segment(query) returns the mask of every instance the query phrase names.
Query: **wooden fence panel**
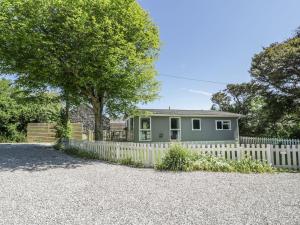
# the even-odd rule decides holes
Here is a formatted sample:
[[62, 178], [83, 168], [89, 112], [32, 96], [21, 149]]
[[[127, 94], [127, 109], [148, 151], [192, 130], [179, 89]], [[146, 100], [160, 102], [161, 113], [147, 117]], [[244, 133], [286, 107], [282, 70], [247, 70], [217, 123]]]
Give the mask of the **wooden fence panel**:
[[[56, 135], [55, 124], [51, 123], [29, 123], [27, 126], [27, 142], [32, 143], [53, 143], [57, 141]], [[71, 124], [72, 128], [72, 133], [71, 135], [72, 139], [81, 140], [82, 140], [82, 138], [83, 128], [81, 123], [73, 123]]]

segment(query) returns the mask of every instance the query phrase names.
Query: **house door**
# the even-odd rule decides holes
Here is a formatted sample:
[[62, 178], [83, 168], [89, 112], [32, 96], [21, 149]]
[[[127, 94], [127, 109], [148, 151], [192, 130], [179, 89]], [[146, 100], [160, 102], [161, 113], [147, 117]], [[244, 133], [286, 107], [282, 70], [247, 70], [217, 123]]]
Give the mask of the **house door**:
[[180, 141], [181, 139], [181, 119], [176, 117], [175, 119], [175, 117], [171, 117], [170, 120], [170, 140], [173, 141]]

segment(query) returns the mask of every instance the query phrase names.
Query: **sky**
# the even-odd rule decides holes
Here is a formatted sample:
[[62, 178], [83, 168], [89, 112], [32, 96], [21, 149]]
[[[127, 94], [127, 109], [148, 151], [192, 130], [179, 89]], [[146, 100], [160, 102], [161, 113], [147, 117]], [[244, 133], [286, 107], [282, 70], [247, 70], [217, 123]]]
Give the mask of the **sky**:
[[[156, 65], [158, 73], [158, 79], [161, 83], [160, 98], [152, 103], [145, 105], [140, 105], [141, 108], [166, 108], [170, 107], [174, 109], [210, 109], [212, 104], [210, 99], [212, 94], [224, 89], [227, 83], [235, 83], [248, 82], [251, 78], [249, 72], [252, 56], [274, 42], [280, 42], [292, 36], [300, 23], [300, 0], [138, 0], [144, 9], [148, 12], [155, 23], [159, 27], [162, 44], [160, 55]], [[191, 80], [173, 78], [165, 75], [187, 77]], [[196, 81], [191, 79], [212, 81], [218, 83]]]

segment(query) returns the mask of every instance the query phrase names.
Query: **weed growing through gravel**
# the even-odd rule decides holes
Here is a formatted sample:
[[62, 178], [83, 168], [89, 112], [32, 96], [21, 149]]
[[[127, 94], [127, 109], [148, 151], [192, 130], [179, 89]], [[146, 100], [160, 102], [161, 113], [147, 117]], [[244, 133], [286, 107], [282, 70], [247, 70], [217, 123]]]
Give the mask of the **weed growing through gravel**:
[[269, 164], [248, 158], [247, 157], [239, 161], [228, 160], [221, 158], [205, 154], [193, 154], [188, 150], [179, 145], [172, 145], [160, 163], [156, 165], [156, 169], [160, 170], [183, 171], [195, 171], [199, 170], [206, 171], [225, 172], [258, 173], [273, 172], [276, 170], [269, 165]]

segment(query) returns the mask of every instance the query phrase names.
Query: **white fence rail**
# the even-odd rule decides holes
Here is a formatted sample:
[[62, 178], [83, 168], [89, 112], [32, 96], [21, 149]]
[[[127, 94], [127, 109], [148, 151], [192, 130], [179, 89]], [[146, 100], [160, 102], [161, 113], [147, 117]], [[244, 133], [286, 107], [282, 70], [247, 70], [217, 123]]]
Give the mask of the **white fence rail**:
[[264, 144], [281, 145], [300, 145], [300, 139], [286, 139], [274, 138], [256, 137], [245, 137], [241, 136], [239, 139], [240, 143], [243, 144]]
[[[181, 145], [187, 148], [192, 152], [209, 154], [218, 157], [222, 157], [231, 160], [239, 160], [243, 158], [247, 155], [251, 157], [254, 160], [265, 161], [276, 167], [295, 169], [300, 169], [300, 148], [294, 145], [290, 146], [266, 145], [242, 144], [209, 144], [205, 145], [195, 144], [189, 144], [181, 143]], [[137, 163], [141, 163], [147, 167], [152, 167], [160, 161], [170, 147], [171, 143], [162, 143], [150, 144], [126, 142], [94, 142], [70, 140], [68, 146], [82, 150], [95, 153], [100, 159], [110, 161], [118, 161], [123, 159], [130, 158]]]

